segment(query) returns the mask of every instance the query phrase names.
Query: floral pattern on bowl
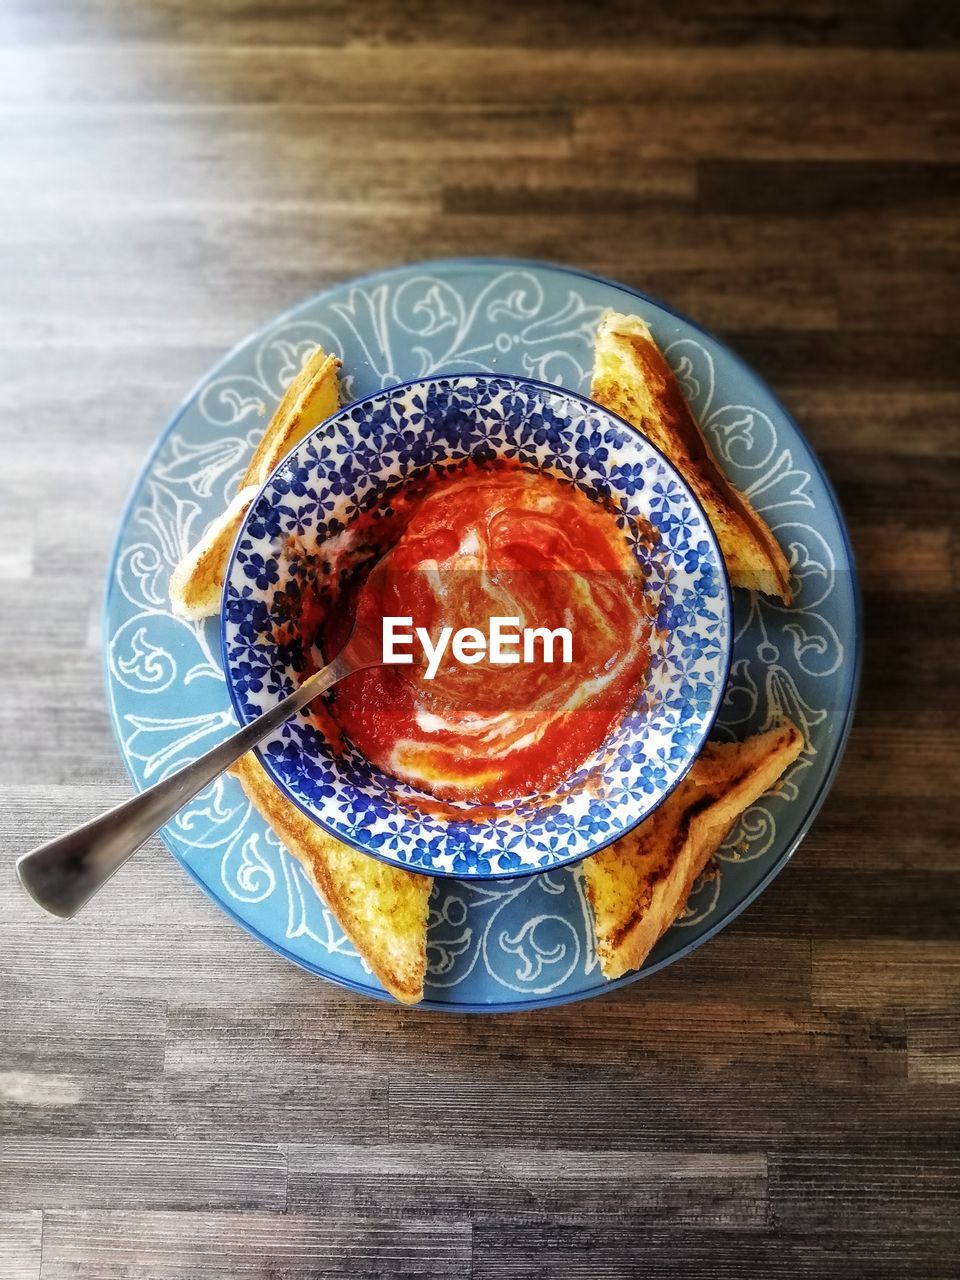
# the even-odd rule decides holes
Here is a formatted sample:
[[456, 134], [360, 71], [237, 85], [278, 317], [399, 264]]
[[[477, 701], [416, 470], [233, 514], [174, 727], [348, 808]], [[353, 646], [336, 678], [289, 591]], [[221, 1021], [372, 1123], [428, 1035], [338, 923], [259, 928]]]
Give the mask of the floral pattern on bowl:
[[[289, 691], [300, 678], [301, 655], [272, 641], [291, 585], [304, 570], [303, 556], [343, 530], [352, 518], [399, 484], [460, 460], [510, 458], [576, 485], [590, 496], [612, 500], [656, 598], [658, 635], [644, 692], [600, 750], [554, 791], [503, 805], [483, 821], [443, 819], [417, 805], [418, 792], [375, 768], [351, 746], [338, 757], [307, 712], [292, 718], [259, 752], [264, 765], [281, 789], [306, 813], [341, 840], [386, 861], [417, 871], [470, 879], [520, 875], [573, 863], [626, 833], [651, 812], [680, 780], [708, 734], [719, 708], [730, 663], [732, 607], [720, 552], [704, 514], [675, 470], [653, 446], [617, 417], [573, 393], [524, 379], [474, 373], [416, 380], [349, 405], [302, 442], [272, 475], [246, 515], [226, 578], [222, 624], [223, 665], [231, 698], [240, 721], [247, 722]], [[640, 539], [638, 521], [652, 523], [659, 539], [652, 550]]]

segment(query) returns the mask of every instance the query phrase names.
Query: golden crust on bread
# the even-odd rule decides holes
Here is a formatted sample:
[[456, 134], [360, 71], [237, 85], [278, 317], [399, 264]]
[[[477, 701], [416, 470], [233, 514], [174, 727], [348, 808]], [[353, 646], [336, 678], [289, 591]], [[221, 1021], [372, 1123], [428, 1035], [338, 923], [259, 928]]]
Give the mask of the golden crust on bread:
[[195, 546], [185, 554], [171, 576], [169, 594], [174, 613], [186, 618], [199, 619], [216, 614], [219, 609], [223, 583], [236, 534], [250, 503], [271, 472], [303, 437], [336, 411], [339, 403], [339, 359], [327, 355], [319, 346], [308, 358], [283, 395], [249, 463], [238, 492], [226, 510], [209, 524]]
[[708, 742], [684, 779], [657, 809], [634, 830], [581, 863], [578, 869], [594, 918], [598, 956], [603, 974], [611, 980], [640, 967], [652, 947], [682, 911], [694, 882], [742, 812], [771, 788], [804, 748], [803, 734], [788, 720], [779, 727], [754, 736], [741, 743]]
[[602, 317], [597, 333], [591, 399], [625, 419], [662, 451], [678, 469], [704, 507], [719, 542], [733, 585], [757, 590], [791, 603], [790, 567], [774, 535], [743, 494], [731, 484], [716, 459], [686, 401], [678, 382], [642, 318], [607, 311]]
[[422, 999], [426, 965], [427, 906], [433, 879], [389, 865], [342, 844], [314, 822], [281, 793], [253, 753], [246, 754], [228, 771], [238, 779], [253, 805], [275, 831], [287, 850], [298, 860], [315, 889], [337, 919], [345, 933], [388, 992], [403, 1003], [415, 1003]]
[[233, 544], [240, 524], [250, 504], [258, 492], [258, 485], [252, 484], [241, 488], [227, 508], [208, 525], [200, 540], [180, 561], [170, 578], [169, 595], [174, 612], [183, 617], [197, 620], [216, 614], [220, 607], [223, 584]]
[[254, 452], [240, 486], [255, 485], [259, 488], [283, 458], [312, 430], [336, 411], [339, 405], [339, 371], [341, 360], [326, 354], [322, 347], [317, 347], [288, 386]]

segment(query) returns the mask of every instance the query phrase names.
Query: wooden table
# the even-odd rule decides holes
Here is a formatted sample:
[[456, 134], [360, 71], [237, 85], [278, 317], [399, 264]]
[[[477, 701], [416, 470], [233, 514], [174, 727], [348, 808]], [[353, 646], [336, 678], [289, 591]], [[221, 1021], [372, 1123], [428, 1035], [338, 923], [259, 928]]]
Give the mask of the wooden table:
[[[415, 1275], [465, 1277], [943, 1277], [959, 1275], [958, 1124], [960, 1117], [957, 554], [960, 363], [957, 216], [960, 163], [956, 8], [896, 0], [787, 4], [488, 4], [210, 0], [8, 0], [0, 17], [0, 385], [2, 389], [0, 811], [5, 888], [0, 904], [0, 1276], [14, 1280]], [[142, 457], [182, 395], [227, 346], [307, 293], [361, 271], [427, 256], [489, 253], [551, 258], [610, 275], [659, 295], [726, 336], [794, 409], [840, 492], [863, 570], [867, 655], [858, 721], [831, 799], [791, 866], [752, 908], [711, 944], [657, 977], [592, 1003], [497, 1019], [431, 1016], [367, 1001], [301, 974], [237, 929], [189, 883], [157, 841], [69, 926], [42, 919], [11, 885], [14, 855], [128, 793], [104, 707], [97, 621], [109, 543]]]

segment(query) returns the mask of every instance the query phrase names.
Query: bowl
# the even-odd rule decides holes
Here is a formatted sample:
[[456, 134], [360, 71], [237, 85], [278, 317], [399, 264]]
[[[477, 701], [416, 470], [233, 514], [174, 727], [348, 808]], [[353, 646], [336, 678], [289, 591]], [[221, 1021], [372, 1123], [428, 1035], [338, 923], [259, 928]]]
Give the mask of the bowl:
[[[277, 644], [306, 555], [339, 534], [349, 522], [399, 485], [458, 463], [505, 458], [558, 478], [610, 506], [642, 565], [655, 611], [655, 642], [643, 691], [601, 747], [570, 776], [550, 791], [488, 806], [472, 815], [467, 807], [446, 815], [422, 793], [378, 769], [348, 742], [339, 755], [308, 710], [293, 717], [257, 750], [264, 768], [287, 798], [337, 839], [386, 862], [421, 873], [483, 879], [524, 875], [574, 863], [626, 834], [663, 801], [693, 763], [715, 720], [729, 671], [732, 639], [730, 591], [720, 551], [706, 516], [678, 472], [660, 452], [623, 420], [579, 395], [528, 379], [471, 373], [420, 379], [392, 387], [343, 408], [302, 441], [273, 472], [246, 513], [227, 568], [221, 614], [223, 665], [230, 697], [241, 725], [270, 708], [300, 681], [307, 660], [300, 645]], [[639, 534], [644, 521], [658, 534], [653, 548]]]

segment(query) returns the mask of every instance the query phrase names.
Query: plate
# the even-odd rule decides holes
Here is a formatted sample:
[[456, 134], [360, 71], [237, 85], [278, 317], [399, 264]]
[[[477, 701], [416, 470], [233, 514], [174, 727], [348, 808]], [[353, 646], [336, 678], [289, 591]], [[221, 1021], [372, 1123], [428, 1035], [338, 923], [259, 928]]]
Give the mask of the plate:
[[[743, 910], [782, 869], [811, 823], [832, 781], [852, 720], [860, 664], [859, 603], [852, 552], [834, 494], [800, 430], [762, 382], [718, 340], [664, 305], [610, 281], [548, 264], [493, 260], [456, 260], [411, 265], [353, 281], [306, 301], [237, 347], [194, 391], [163, 432], [128, 500], [112, 557], [105, 603], [105, 672], [112, 719], [123, 759], [138, 789], [163, 778], [228, 735], [236, 724], [221, 670], [218, 618], [192, 624], [171, 616], [166, 587], [174, 564], [232, 495], [267, 418], [308, 349], [319, 344], [343, 357], [345, 396], [357, 399], [394, 384], [437, 373], [477, 371], [519, 374], [581, 392], [588, 391], [595, 324], [606, 306], [646, 318], [730, 476], [765, 516], [790, 558], [799, 590], [793, 607], [747, 592], [734, 592], [734, 659], [715, 734], [739, 739], [788, 715], [804, 730], [808, 746], [785, 776], [780, 790], [747, 810], [716, 857], [717, 873], [700, 879], [682, 916], [660, 941], [639, 973], [608, 983], [599, 972], [590, 914], [574, 872], [567, 868], [509, 881], [438, 880], [430, 905], [426, 1006], [446, 1010], [510, 1010], [594, 996], [656, 971], [703, 943]], [[228, 914], [278, 953], [324, 977], [372, 996], [389, 999], [234, 780], [222, 777], [162, 831], [165, 842], [187, 871]]]

